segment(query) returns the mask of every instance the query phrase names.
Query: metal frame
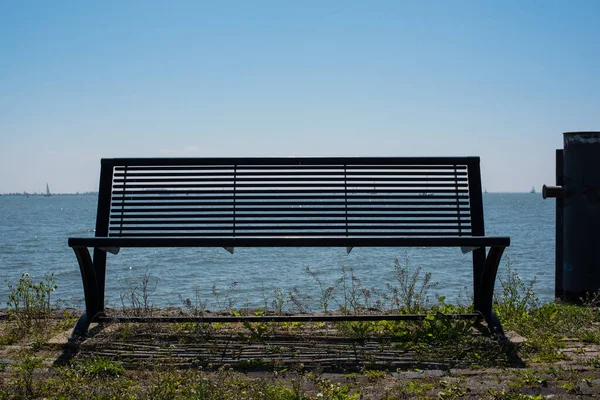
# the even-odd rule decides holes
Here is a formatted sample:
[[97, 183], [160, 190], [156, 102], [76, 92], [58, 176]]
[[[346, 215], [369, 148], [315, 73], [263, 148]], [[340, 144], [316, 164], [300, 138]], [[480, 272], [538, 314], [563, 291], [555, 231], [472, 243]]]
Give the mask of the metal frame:
[[[498, 266], [505, 247], [510, 246], [510, 237], [485, 237], [482, 192], [479, 157], [427, 157], [409, 158], [387, 157], [350, 157], [316, 158], [276, 157], [270, 158], [136, 158], [102, 159], [95, 238], [69, 238], [68, 243], [76, 255], [82, 276], [86, 305], [86, 311], [79, 320], [73, 332], [73, 336], [85, 336], [90, 323], [95, 321], [116, 320], [104, 316], [104, 298], [107, 251], [116, 253], [120, 247], [223, 247], [231, 250], [236, 247], [344, 247], [348, 249], [355, 247], [459, 247], [473, 249], [473, 265], [474, 313], [465, 316], [481, 315], [494, 333], [503, 334], [502, 327], [492, 308], [493, 293]], [[148, 171], [158, 170], [181, 171], [192, 166], [233, 166], [236, 180], [245, 167], [268, 170], [272, 168], [296, 169], [320, 167], [343, 166], [343, 182], [347, 180], [346, 173], [354, 168], [373, 167], [383, 171], [389, 166], [402, 165], [405, 169], [426, 170], [443, 166], [454, 169], [454, 179], [456, 183], [456, 200], [458, 205], [458, 183], [457, 166], [466, 166], [470, 215], [470, 231], [461, 227], [460, 210], [457, 205], [458, 234], [446, 236], [420, 236], [419, 232], [398, 234], [388, 231], [349, 234], [347, 222], [343, 233], [330, 233], [304, 235], [300, 232], [286, 234], [257, 232], [236, 235], [236, 229], [228, 236], [191, 233], [189, 237], [173, 237], [166, 233], [158, 237], [110, 237], [111, 202], [113, 195], [113, 181], [117, 174], [127, 180], [127, 171], [133, 169]], [[383, 316], [372, 315], [363, 317], [368, 320], [395, 319], [410, 319], [410, 316]], [[327, 320], [340, 319], [352, 320], [356, 316], [325, 316]], [[348, 188], [345, 184], [343, 201], [347, 204]], [[232, 317], [237, 321], [247, 319], [247, 317]], [[251, 184], [245, 193], [253, 193]], [[90, 256], [89, 248], [94, 248], [94, 256]], [[413, 196], [416, 190], [407, 189]], [[486, 257], [486, 247], [491, 248]], [[417, 208], [414, 215], [420, 215]], [[235, 216], [233, 222], [235, 228], [236, 221]]]

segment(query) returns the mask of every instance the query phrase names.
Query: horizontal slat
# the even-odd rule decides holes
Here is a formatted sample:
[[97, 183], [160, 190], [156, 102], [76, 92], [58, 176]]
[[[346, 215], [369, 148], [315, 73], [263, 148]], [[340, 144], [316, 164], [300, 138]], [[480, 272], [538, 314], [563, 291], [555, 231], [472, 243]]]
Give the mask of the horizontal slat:
[[[277, 197], [265, 195], [239, 194], [235, 197], [237, 201], [248, 200], [271, 200], [275, 199], [284, 200], [323, 200], [339, 198], [341, 199], [362, 200], [378, 199], [385, 200], [417, 200], [426, 201], [421, 197], [429, 197], [438, 200], [454, 200], [458, 199], [464, 201], [468, 200], [468, 197], [463, 195], [459, 196], [451, 195], [422, 196], [418, 195], [400, 195], [378, 196], [375, 194], [365, 194], [357, 195], [348, 193], [347, 197], [341, 194], [335, 196], [331, 195], [321, 195], [317, 194], [311, 195], [282, 195]], [[177, 200], [190, 201], [219, 200], [233, 200], [233, 195], [224, 196], [219, 194], [202, 196], [180, 196], [176, 195], [164, 196], [154, 196], [137, 193], [137, 195], [117, 196], [112, 196], [112, 202], [123, 201], [129, 202], [132, 201], [179, 201]]]
[[[355, 212], [416, 212], [422, 213], [433, 212], [440, 212], [445, 211], [459, 213], [469, 213], [468, 207], [452, 208], [445, 208], [421, 206], [423, 207], [372, 207], [354, 208], [336, 207], [318, 208], [316, 207], [301, 209], [305, 212], [314, 211], [345, 212], [346, 210], [350, 213]], [[178, 207], [166, 208], [169, 204], [165, 204], [164, 207], [133, 208], [123, 209], [120, 207], [113, 208], [110, 212], [117, 213], [125, 212], [136, 213], [150, 213], [157, 212], [162, 213], [167, 212], [197, 212], [200, 210], [196, 207], [192, 208]], [[242, 210], [236, 210], [240, 212], [297, 212], [299, 208], [292, 209], [288, 207], [246, 207]], [[223, 207], [213, 206], [215, 207], [200, 209], [204, 212], [233, 212], [233, 206]]]
[[[338, 230], [330, 232], [325, 231], [313, 232], [305, 232], [299, 231], [292, 234], [288, 232], [263, 232], [259, 235], [254, 232], [235, 232], [235, 237], [245, 237], [249, 239], [263, 237], [278, 238], [285, 237], [289, 238], [296, 237], [314, 238], [315, 237], [342, 237], [346, 234]], [[228, 238], [232, 238], [232, 231], [227, 232], [211, 232], [207, 235], [201, 235], [191, 232], [168, 232], [124, 233], [117, 235], [111, 232], [110, 237], [153, 237], [158, 238], [162, 237], [183, 238], [208, 238], [213, 237]], [[448, 236], [446, 237], [458, 236], [457, 232], [430, 232], [426, 233], [421, 231], [401, 231], [379, 232], [362, 232], [357, 231], [348, 233], [347, 237], [375, 237], [379, 238], [392, 237], [407, 237], [411, 236], [418, 237], [437, 237]], [[466, 236], [471, 234], [467, 232], [462, 233]], [[271, 247], [277, 247], [274, 243]], [[323, 245], [315, 247], [325, 247]]]
[[250, 224], [236, 223], [235, 228], [232, 226], [227, 227], [217, 226], [145, 226], [111, 226], [109, 230], [136, 231], [142, 232], [147, 231], [174, 231], [189, 232], [194, 231], [198, 232], [233, 229], [235, 232], [244, 231], [297, 231], [308, 230], [312, 231], [329, 230], [338, 230], [344, 228], [366, 230], [430, 230], [434, 229], [439, 230], [459, 230], [457, 226], [445, 226], [437, 225], [433, 226], [421, 225], [403, 225], [400, 227], [397, 225], [387, 225], [383, 224], [371, 225], [357, 225], [349, 224], [347, 225], [343, 222], [333, 221], [324, 225], [285, 224], [266, 226], [255, 224]]
[[[115, 184], [112, 188], [119, 189], [136, 189], [140, 190], [145, 189], [175, 189], [212, 188], [217, 189], [234, 188], [279, 188], [283, 187], [288, 188], [309, 188], [330, 189], [335, 188], [342, 189], [347, 188], [348, 191], [360, 188], [373, 188], [373, 184], [361, 183], [347, 183], [335, 181], [328, 182], [292, 183], [288, 182], [270, 183], [213, 183], [214, 181], [207, 181], [203, 184], [191, 184], [185, 183], [174, 185], [148, 184]], [[380, 191], [387, 191], [387, 188], [422, 188], [413, 192], [424, 191], [425, 183], [381, 183], [377, 189]], [[430, 187], [453, 189], [452, 192], [455, 192], [456, 185], [448, 183], [449, 184], [429, 184]], [[467, 193], [467, 184], [463, 185], [458, 185], [459, 193]], [[450, 190], [442, 191], [437, 190], [438, 193], [448, 192]], [[430, 192], [437, 192], [432, 190]]]
[[[386, 170], [368, 171], [361, 171], [347, 170], [344, 174], [344, 170], [337, 170], [321, 171], [315, 170], [287, 171], [283, 170], [277, 171], [262, 170], [259, 172], [236, 171], [235, 175], [240, 177], [247, 176], [254, 176], [258, 174], [262, 176], [292, 176], [310, 173], [310, 175], [318, 176], [331, 175], [352, 177], [365, 176], [427, 176], [431, 177], [442, 176], [456, 176], [463, 177], [467, 175], [465, 169], [454, 172], [446, 170], [437, 171], [433, 170], [424, 171], [404, 170], [392, 171]], [[188, 171], [184, 172], [173, 171], [171, 172], [162, 172], [158, 169], [157, 172], [132, 172], [128, 169], [127, 173], [123, 172], [115, 172], [114, 176], [120, 179], [126, 176], [138, 178], [149, 177], [181, 177], [204, 176], [208, 177], [213, 176], [234, 176], [233, 170], [226, 172], [218, 172], [223, 170], [210, 171], [206, 169], [201, 169], [193, 172]]]
[[158, 161], [151, 162], [144, 164], [141, 159], [134, 160], [136, 164], [125, 166], [124, 163], [120, 165], [118, 160], [103, 159], [104, 163], [108, 163], [113, 162], [115, 171], [121, 172], [144, 171], [179, 171], [202, 170], [226, 170], [239, 172], [244, 171], [273, 171], [288, 170], [292, 171], [313, 170], [354, 171], [361, 170], [368, 171], [391, 170], [446, 170], [450, 171], [459, 170], [466, 170], [467, 166], [465, 162], [452, 163], [436, 163], [434, 159], [428, 159], [427, 162], [417, 163], [378, 162], [374, 163], [362, 162], [358, 163], [354, 162], [339, 162], [327, 163], [319, 162], [315, 163], [295, 162], [288, 163], [284, 162], [262, 163], [240, 162], [230, 161], [232, 162], [211, 163], [204, 159], [200, 162], [187, 164], [183, 159], [174, 159], [175, 163], [172, 165]]
[[[245, 196], [263, 195], [269, 197], [282, 195], [310, 195], [319, 194], [325, 196], [347, 195], [352, 196], [384, 197], [401, 196], [407, 193], [405, 189], [390, 189], [356, 188], [352, 187], [346, 191], [343, 189], [336, 189], [332, 190], [328, 189], [310, 188], [300, 190], [298, 189], [272, 189], [268, 190], [258, 189], [232, 190], [228, 189], [220, 190], [209, 189], [201, 190], [179, 190], [163, 189], [157, 190], [153, 189], [145, 190], [114, 190], [111, 197], [115, 200], [133, 195], [139, 196], [154, 195], [163, 195], [160, 199], [169, 199], [173, 196], [179, 196], [186, 195], [186, 198], [194, 196], [203, 197], [206, 195], [231, 196]], [[468, 198], [468, 191], [458, 192], [458, 197]], [[420, 197], [415, 196], [427, 190], [419, 190], [411, 193], [412, 197]], [[446, 192], [454, 198], [457, 194], [453, 189]], [[443, 198], [444, 194], [436, 194], [434, 198]]]
[[244, 177], [236, 176], [238, 177], [177, 177], [159, 178], [155, 177], [139, 178], [118, 178], [113, 181], [116, 183], [122, 184], [126, 183], [129, 187], [133, 183], [158, 183], [173, 184], [197, 182], [230, 182], [239, 184], [246, 182], [262, 182], [271, 183], [275, 182], [283, 184], [291, 182], [312, 182], [316, 183], [325, 182], [338, 182], [343, 184], [352, 185], [356, 183], [368, 182], [370, 185], [375, 184], [390, 185], [403, 182], [416, 182], [425, 185], [429, 182], [446, 182], [451, 183], [442, 186], [449, 186], [453, 187], [457, 182], [461, 183], [465, 183], [468, 179], [451, 177], [445, 178], [437, 178], [393, 177], [380, 177], [376, 176], [366, 177], [342, 177], [291, 176], [281, 177], [264, 177], [260, 176]]
[[[383, 207], [396, 206], [444, 206], [455, 207], [458, 205], [466, 206], [469, 202], [463, 200], [459, 201], [438, 201], [425, 198], [421, 201], [387, 201], [377, 198], [372, 201], [367, 201], [360, 199], [353, 199], [349, 198], [347, 202], [348, 206], [379, 206]], [[158, 207], [205, 206], [214, 206], [233, 205], [233, 199], [225, 199], [222, 201], [140, 201], [133, 201], [129, 202], [117, 201], [113, 202], [113, 209], [117, 210], [122, 207]], [[250, 200], [238, 201], [235, 203], [237, 207], [262, 206], [269, 207], [278, 206], [318, 206], [322, 207], [331, 206], [337, 206], [346, 204], [342, 199], [335, 201], [326, 200], [320, 201], [308, 200], [303, 202], [279, 201], [273, 201], [269, 202], [263, 201], [248, 201]]]
[[295, 174], [302, 172], [307, 173], [314, 172], [345, 173], [349, 174], [366, 173], [373, 173], [384, 171], [395, 173], [400, 172], [414, 172], [420, 174], [434, 174], [442, 172], [451, 172], [453, 175], [455, 171], [459, 173], [467, 170], [467, 165], [402, 165], [398, 164], [380, 165], [345, 165], [341, 164], [323, 165], [313, 164], [315, 165], [247, 165], [239, 164], [237, 165], [229, 164], [227, 165], [200, 165], [178, 166], [145, 166], [141, 165], [124, 167], [118, 165], [114, 169], [115, 173], [123, 174], [134, 173], [186, 173], [200, 171], [207, 173], [219, 172], [240, 174], [277, 173], [285, 173], [289, 172]]
[[398, 219], [396, 220], [387, 218], [377, 219], [352, 219], [346, 220], [345, 215], [333, 216], [322, 216], [317, 219], [262, 219], [246, 217], [246, 219], [231, 215], [227, 218], [217, 219], [199, 219], [177, 220], [173, 221], [169, 220], [156, 219], [148, 220], [140, 220], [136, 219], [132, 220], [122, 219], [110, 222], [113, 224], [128, 225], [155, 225], [159, 226], [170, 225], [199, 225], [206, 224], [210, 225], [217, 224], [231, 224], [235, 218], [236, 226], [244, 225], [249, 223], [262, 225], [289, 224], [321, 224], [325, 222], [333, 224], [339, 224], [338, 223], [354, 225], [365, 224], [419, 224], [432, 225], [441, 224], [443, 225], [452, 224], [456, 225], [456, 219], [434, 219], [430, 220], [424, 219]]
[[[344, 217], [347, 215], [352, 218], [420, 218], [419, 220], [426, 221], [430, 218], [438, 218], [457, 219], [457, 214], [453, 209], [446, 213], [405, 213], [401, 214], [395, 213], [362, 213], [358, 214], [354, 213], [343, 213], [338, 212], [330, 213], [269, 213], [255, 214], [235, 213], [237, 219], [250, 218], [256, 218], [262, 216], [273, 218], [310, 218], [333, 217]], [[144, 213], [136, 214], [122, 213], [124, 214], [116, 213], [110, 216], [110, 220], [124, 219], [141, 219], [150, 217], [154, 220], [167, 219], [204, 218], [233, 218], [233, 211], [229, 213], [213, 214], [208, 213], [190, 214], [185, 213], [183, 214], [153, 214], [149, 215]], [[461, 213], [461, 219], [469, 219], [469, 213]]]

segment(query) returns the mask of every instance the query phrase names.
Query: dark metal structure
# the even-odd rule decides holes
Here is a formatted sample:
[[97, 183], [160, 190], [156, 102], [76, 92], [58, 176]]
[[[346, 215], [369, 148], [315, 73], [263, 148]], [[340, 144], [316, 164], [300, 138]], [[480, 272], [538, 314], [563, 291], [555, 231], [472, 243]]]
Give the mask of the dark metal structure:
[[589, 293], [597, 292], [600, 288], [600, 254], [597, 249], [600, 244], [600, 132], [568, 132], [563, 134], [564, 148], [556, 151], [556, 186], [543, 186], [542, 193], [544, 198], [556, 198], [556, 297], [572, 302], [578, 302]]
[[[235, 247], [344, 247], [349, 251], [354, 247], [461, 247], [465, 252], [473, 250], [474, 290], [474, 315], [482, 315], [495, 332], [502, 333], [502, 328], [492, 309], [492, 299], [498, 265], [504, 249], [511, 243], [509, 237], [485, 237], [479, 157], [441, 158], [168, 158], [102, 159], [95, 238], [69, 238], [68, 244], [74, 249], [81, 271], [85, 293], [86, 311], [77, 323], [74, 335], [85, 335], [90, 322], [104, 319], [104, 292], [107, 252], [117, 253], [120, 247], [223, 247], [233, 253]], [[388, 316], [369, 319], [400, 319], [408, 316]], [[286, 320], [311, 318], [306, 316], [288, 316]], [[348, 321], [357, 316], [342, 316]], [[92, 259], [89, 248], [95, 249]], [[233, 317], [238, 321], [248, 317]], [[268, 321], [272, 317], [257, 317]]]

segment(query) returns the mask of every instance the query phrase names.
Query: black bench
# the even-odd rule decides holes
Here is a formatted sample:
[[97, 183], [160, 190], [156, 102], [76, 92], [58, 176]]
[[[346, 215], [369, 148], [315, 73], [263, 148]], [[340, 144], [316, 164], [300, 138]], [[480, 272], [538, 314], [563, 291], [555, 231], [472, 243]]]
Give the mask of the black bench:
[[[474, 313], [465, 315], [483, 317], [492, 331], [502, 334], [502, 327], [492, 308], [493, 293], [497, 270], [503, 251], [510, 243], [509, 237], [485, 237], [479, 157], [443, 158], [158, 158], [102, 159], [95, 238], [69, 238], [68, 243], [77, 256], [83, 281], [86, 308], [73, 331], [74, 336], [86, 335], [90, 322], [108, 320], [104, 313], [104, 299], [107, 252], [117, 253], [119, 248], [164, 247], [223, 247], [232, 252], [235, 247], [345, 247], [349, 251], [354, 247], [459, 247], [473, 253], [473, 271]], [[249, 319], [264, 320], [323, 320], [348, 319], [348, 316], [298, 316], [212, 317], [224, 321]], [[418, 318], [422, 316], [382, 315], [351, 316], [351, 319], [383, 319]]]

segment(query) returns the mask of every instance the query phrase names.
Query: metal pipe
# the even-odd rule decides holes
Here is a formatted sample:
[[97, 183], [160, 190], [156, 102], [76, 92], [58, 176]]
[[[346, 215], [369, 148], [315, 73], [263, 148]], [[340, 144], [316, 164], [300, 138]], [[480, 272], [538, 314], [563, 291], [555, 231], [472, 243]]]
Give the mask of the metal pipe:
[[542, 190], [542, 195], [543, 199], [552, 198], [560, 198], [560, 199], [564, 198], [564, 190], [562, 186], [551, 186], [543, 185]]

